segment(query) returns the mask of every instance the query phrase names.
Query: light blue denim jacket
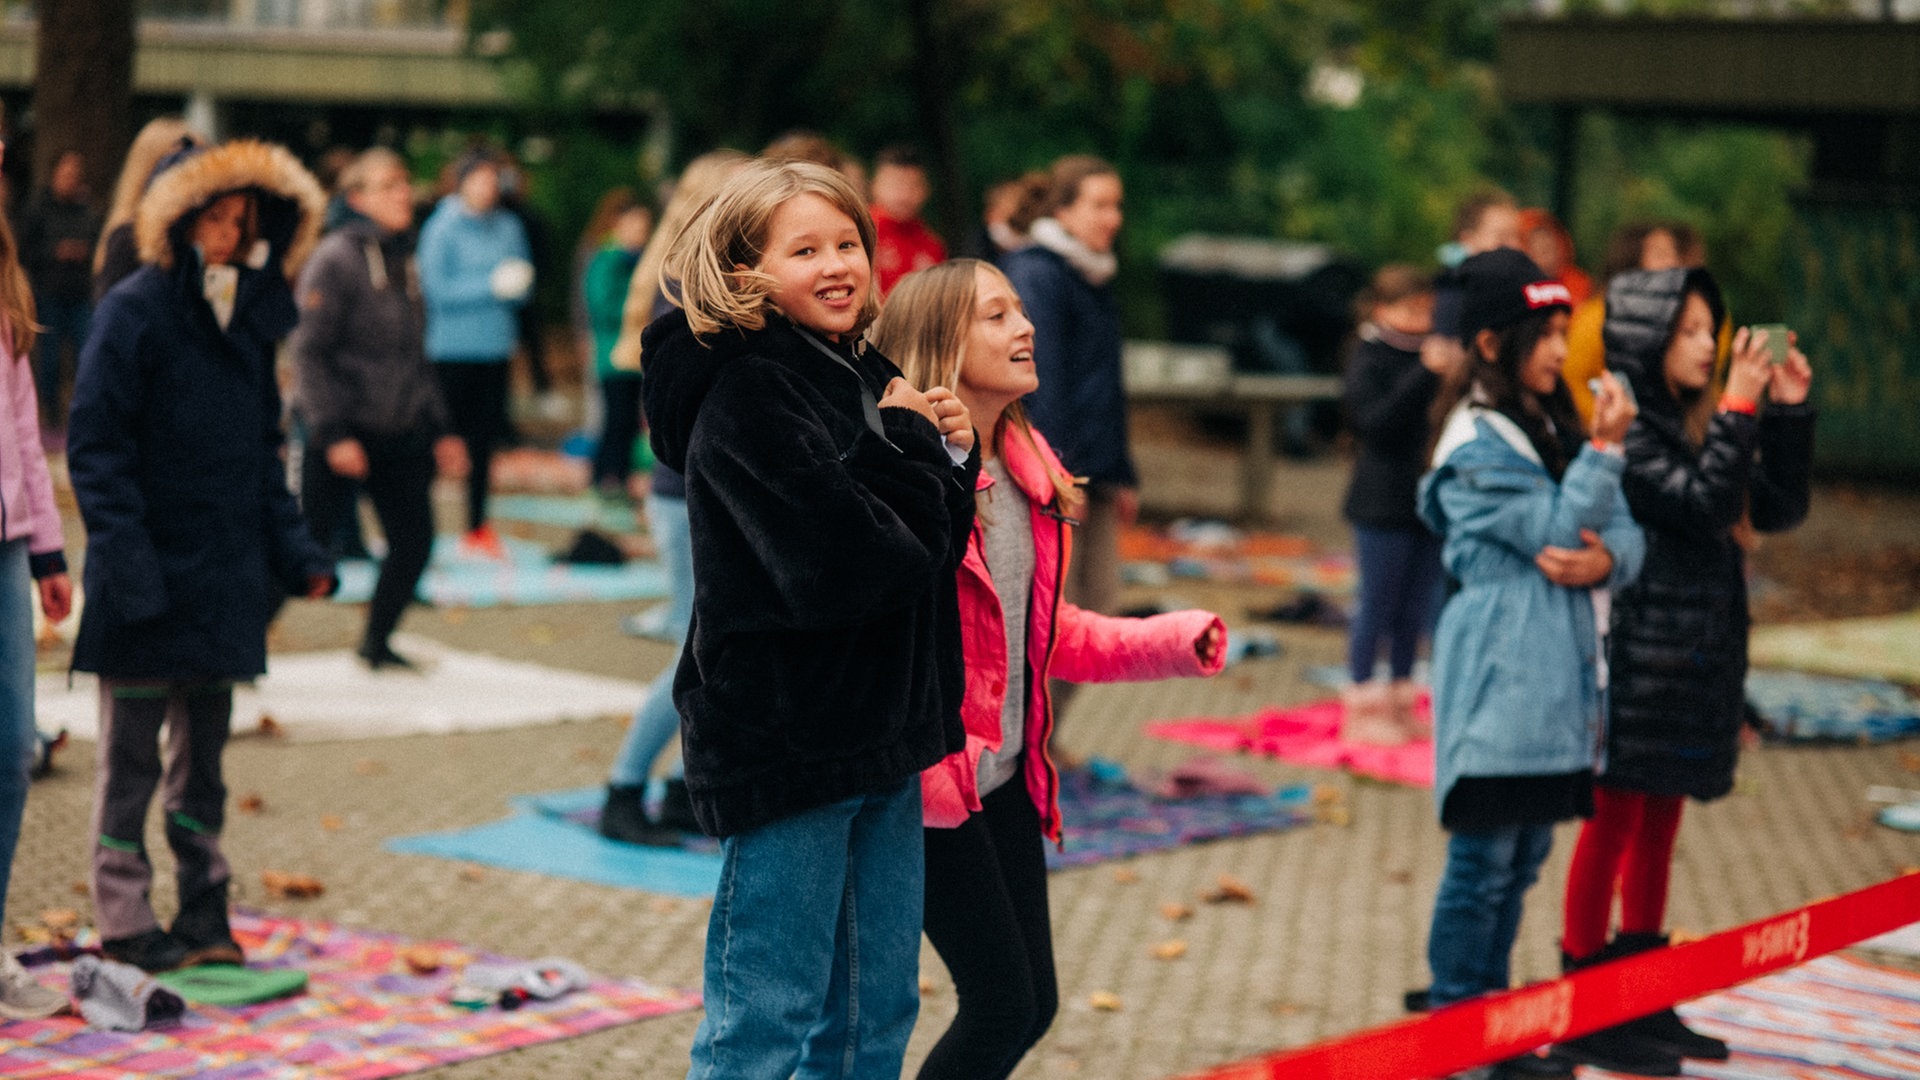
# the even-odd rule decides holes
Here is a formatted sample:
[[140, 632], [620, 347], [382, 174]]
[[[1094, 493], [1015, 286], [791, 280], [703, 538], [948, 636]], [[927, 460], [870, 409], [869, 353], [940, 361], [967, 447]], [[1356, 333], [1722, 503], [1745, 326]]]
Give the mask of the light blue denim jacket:
[[[1465, 401], [1451, 413], [1419, 491], [1419, 515], [1443, 539], [1443, 563], [1460, 587], [1444, 606], [1433, 646], [1437, 808], [1460, 777], [1564, 774], [1593, 767], [1604, 740], [1604, 647], [1595, 619], [1596, 602], [1605, 617], [1608, 590], [1620, 588], [1637, 577], [1645, 552], [1643, 533], [1631, 518], [1619, 488], [1625, 458], [1585, 445], [1556, 485], [1519, 426], [1490, 408]], [[1533, 561], [1545, 545], [1580, 548], [1582, 528], [1597, 532], [1615, 560], [1605, 588], [1565, 588], [1549, 582]]]

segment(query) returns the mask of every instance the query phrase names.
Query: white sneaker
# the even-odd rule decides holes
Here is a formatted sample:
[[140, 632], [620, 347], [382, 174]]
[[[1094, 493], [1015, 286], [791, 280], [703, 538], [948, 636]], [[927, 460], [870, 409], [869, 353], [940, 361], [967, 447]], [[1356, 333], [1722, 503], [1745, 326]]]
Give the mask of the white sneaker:
[[11, 954], [0, 954], [0, 1012], [0, 1018], [11, 1020], [43, 1019], [67, 1011], [70, 1003], [65, 995], [40, 985]]

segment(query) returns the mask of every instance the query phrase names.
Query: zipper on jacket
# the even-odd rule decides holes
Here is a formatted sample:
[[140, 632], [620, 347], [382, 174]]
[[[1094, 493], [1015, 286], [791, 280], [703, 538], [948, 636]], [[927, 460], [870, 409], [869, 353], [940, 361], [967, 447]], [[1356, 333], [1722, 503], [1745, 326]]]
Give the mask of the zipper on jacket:
[[[1052, 655], [1057, 637], [1058, 617], [1061, 597], [1065, 588], [1064, 573], [1067, 523], [1078, 524], [1058, 510], [1058, 495], [1041, 510], [1044, 514], [1055, 521], [1057, 532], [1055, 577], [1052, 591], [1049, 633], [1042, 655], [1045, 666], [1050, 671]], [[1056, 849], [1064, 851], [1064, 832], [1059, 805], [1059, 774], [1051, 755], [1050, 746], [1054, 717], [1050, 687], [1043, 682], [1041, 688], [1044, 707], [1044, 729], [1040, 745], [1049, 785], [1048, 799]], [[1029, 635], [1031, 631], [1032, 610], [1029, 604]]]

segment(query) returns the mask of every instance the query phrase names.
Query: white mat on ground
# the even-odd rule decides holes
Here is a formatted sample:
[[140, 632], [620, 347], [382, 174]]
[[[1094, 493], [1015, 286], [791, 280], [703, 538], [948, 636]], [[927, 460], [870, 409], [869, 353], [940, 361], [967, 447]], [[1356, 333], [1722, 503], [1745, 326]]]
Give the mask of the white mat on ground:
[[[271, 655], [268, 674], [253, 685], [237, 687], [232, 726], [236, 733], [257, 730], [263, 715], [270, 716], [284, 735], [297, 740], [334, 740], [484, 730], [630, 714], [645, 693], [645, 683], [592, 675], [461, 651], [427, 638], [401, 634], [394, 641], [395, 649], [421, 665], [422, 673], [370, 672], [348, 651]], [[66, 673], [41, 673], [37, 685], [37, 722], [42, 731], [65, 729], [78, 738], [93, 739], [97, 732], [98, 688], [93, 676], [76, 674], [69, 689]]]
[[1861, 942], [1859, 946], [1861, 948], [1913, 957], [1920, 957], [1920, 921], [1902, 928]]

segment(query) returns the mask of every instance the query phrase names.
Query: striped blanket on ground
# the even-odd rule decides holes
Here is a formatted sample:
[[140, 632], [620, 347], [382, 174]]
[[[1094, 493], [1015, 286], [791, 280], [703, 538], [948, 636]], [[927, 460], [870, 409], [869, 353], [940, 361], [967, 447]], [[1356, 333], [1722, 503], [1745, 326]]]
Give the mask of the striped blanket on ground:
[[[447, 999], [459, 972], [472, 962], [503, 963], [506, 958], [446, 942], [427, 942], [443, 965], [435, 972], [415, 975], [402, 956], [414, 942], [396, 936], [238, 910], [232, 928], [255, 968], [298, 967], [311, 976], [306, 993], [237, 1009], [192, 1004], [178, 1026], [135, 1033], [91, 1031], [77, 1015], [8, 1023], [0, 1047], [0, 1075], [15, 1080], [115, 1080], [130, 1076], [211, 1080], [277, 1080], [294, 1077], [369, 1080], [420, 1071], [698, 1007], [698, 996], [629, 979], [598, 979], [588, 988], [547, 1002], [531, 1001], [516, 1010], [459, 1008]], [[45, 963], [29, 968], [45, 986], [67, 986], [67, 963]]]
[[[1920, 1075], [1920, 975], [1870, 964], [1845, 955], [1831, 955], [1679, 1007], [1684, 1018], [1699, 1029], [1728, 1041], [1734, 1052], [1727, 1062], [1686, 1061], [1683, 1075], [1718, 1080], [1909, 1080]], [[1582, 1068], [1582, 1080], [1612, 1080], [1617, 1074]]]

